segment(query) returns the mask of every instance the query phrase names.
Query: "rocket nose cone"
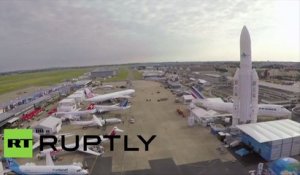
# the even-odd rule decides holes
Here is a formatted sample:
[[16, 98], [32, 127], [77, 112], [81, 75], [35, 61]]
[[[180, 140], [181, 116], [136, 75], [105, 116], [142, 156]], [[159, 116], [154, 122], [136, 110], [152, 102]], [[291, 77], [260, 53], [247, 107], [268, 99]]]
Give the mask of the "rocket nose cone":
[[241, 33], [240, 40], [240, 51], [241, 57], [245, 56], [248, 55], [246, 56], [251, 56], [251, 42], [250, 35], [246, 27], [247, 26], [244, 26]]

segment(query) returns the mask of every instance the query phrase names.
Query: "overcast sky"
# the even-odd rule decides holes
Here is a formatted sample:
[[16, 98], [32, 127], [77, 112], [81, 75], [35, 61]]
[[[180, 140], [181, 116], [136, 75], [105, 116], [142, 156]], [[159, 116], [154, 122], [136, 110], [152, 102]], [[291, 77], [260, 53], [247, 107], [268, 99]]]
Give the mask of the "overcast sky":
[[0, 0], [0, 72], [22, 69], [41, 68], [61, 66], [75, 66], [137, 62], [176, 61], [235, 61], [239, 60], [239, 39], [242, 26], [246, 25], [250, 33], [252, 41], [252, 55], [254, 61], [299, 61], [299, 42], [300, 0], [259, 0], [255, 1], [241, 0], [184, 0], [180, 1], [160, 0], [72, 0], [68, 1], [60, 0]]

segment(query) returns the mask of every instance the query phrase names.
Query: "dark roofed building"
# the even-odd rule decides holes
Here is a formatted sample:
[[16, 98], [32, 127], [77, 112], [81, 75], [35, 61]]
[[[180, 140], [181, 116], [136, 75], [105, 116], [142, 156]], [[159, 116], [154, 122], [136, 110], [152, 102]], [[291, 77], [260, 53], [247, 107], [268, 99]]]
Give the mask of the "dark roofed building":
[[117, 69], [115, 68], [106, 68], [102, 67], [104, 68], [99, 68], [95, 70], [92, 71], [90, 77], [94, 79], [97, 78], [105, 78], [115, 76], [117, 72]]

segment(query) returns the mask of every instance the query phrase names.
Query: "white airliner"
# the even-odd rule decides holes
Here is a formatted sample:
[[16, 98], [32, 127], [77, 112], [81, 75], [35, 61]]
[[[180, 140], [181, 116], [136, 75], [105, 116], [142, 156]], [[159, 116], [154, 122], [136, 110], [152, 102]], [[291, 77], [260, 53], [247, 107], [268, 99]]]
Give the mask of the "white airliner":
[[94, 94], [89, 90], [91, 89], [85, 88], [84, 91], [86, 97], [85, 101], [90, 102], [101, 102], [113, 99], [122, 98], [131, 98], [131, 96], [129, 96], [136, 92], [135, 91], [134, 89], [129, 89], [121, 91], [115, 92], [104, 94]]
[[79, 111], [79, 110], [64, 112], [58, 112], [54, 113], [54, 116], [60, 118], [64, 121], [68, 119], [69, 120], [78, 120], [83, 116], [91, 114], [107, 112], [111, 111], [124, 110], [128, 109], [132, 106], [128, 105], [129, 104], [128, 99], [126, 99], [124, 100], [118, 104], [110, 105], [96, 105], [95, 104], [94, 109], [86, 110]]
[[93, 114], [97, 113], [97, 109], [91, 109], [89, 110], [84, 110], [80, 111], [78, 110], [66, 112], [56, 112], [54, 115], [54, 116], [62, 119], [63, 121], [68, 120], [78, 120], [83, 116], [91, 114]]
[[[213, 101], [208, 98], [205, 98], [202, 93], [198, 91], [195, 87], [192, 87], [192, 93], [193, 97], [197, 99], [196, 102], [196, 104], [200, 104], [200, 106], [204, 107], [204, 108], [213, 110], [227, 112], [232, 114], [233, 110], [233, 103], [220, 101]], [[257, 115], [260, 116], [266, 116], [283, 117], [287, 117], [291, 116], [291, 112], [282, 106], [281, 105], [267, 104], [258, 104], [258, 111]]]
[[100, 119], [97, 116], [93, 115], [93, 118], [91, 120], [85, 121], [73, 121], [69, 122], [73, 125], [77, 125], [85, 127], [83, 128], [88, 127], [95, 127], [93, 126], [101, 127], [105, 125], [116, 124], [121, 123], [122, 121], [121, 119], [117, 118]]
[[[53, 151], [53, 149], [51, 148], [46, 149], [40, 152], [37, 156], [38, 157], [44, 157], [48, 154], [52, 155], [50, 156], [57, 155], [63, 151], [61, 148], [62, 147], [56, 147], [57, 151]], [[100, 153], [98, 153], [93, 151], [89, 149], [87, 150], [89, 151], [84, 151], [82, 146], [83, 140], [81, 139], [79, 144], [80, 146], [78, 150], [78, 151], [98, 156], [102, 154]], [[124, 132], [124, 130], [122, 130], [115, 126], [108, 135], [113, 136], [120, 132]], [[106, 143], [110, 140], [108, 139], [103, 137], [103, 135], [98, 136], [101, 138], [101, 145], [102, 143]], [[75, 143], [70, 144], [66, 145], [66, 147], [74, 147]], [[88, 139], [88, 142], [95, 142], [98, 140], [94, 139]]]
[[72, 115], [70, 116], [74, 115], [78, 116], [90, 114], [93, 114], [97, 112], [96, 109], [92, 109], [90, 110], [86, 110], [78, 111], [80, 110], [76, 111], [62, 112], [56, 112], [55, 115]]
[[107, 84], [109, 85], [103, 85], [99, 87], [102, 89], [113, 89], [114, 87], [115, 86], [111, 85]]
[[101, 113], [110, 111], [125, 110], [130, 108], [132, 106], [128, 105], [128, 99], [126, 99], [121, 102], [121, 103], [113, 105], [95, 105], [94, 107], [98, 113]]
[[19, 165], [15, 160], [11, 159], [6, 159], [8, 166], [9, 170], [6, 170], [6, 173], [11, 172], [13, 172], [19, 175], [68, 175], [87, 175], [88, 171], [82, 168], [79, 163], [75, 163], [72, 165], [54, 165], [53, 161], [49, 153], [46, 156], [46, 165], [36, 165], [32, 163], [28, 163], [24, 165]]

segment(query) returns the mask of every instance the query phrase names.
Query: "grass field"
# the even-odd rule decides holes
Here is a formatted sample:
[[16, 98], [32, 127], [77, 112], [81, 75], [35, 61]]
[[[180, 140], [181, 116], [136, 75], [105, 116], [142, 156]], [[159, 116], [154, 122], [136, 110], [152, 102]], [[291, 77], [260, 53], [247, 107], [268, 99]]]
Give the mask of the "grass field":
[[120, 68], [117, 73], [117, 75], [111, 78], [106, 79], [105, 82], [109, 82], [122, 81], [127, 80], [129, 72], [130, 71], [126, 68]]
[[136, 70], [133, 70], [132, 72], [134, 80], [139, 80], [143, 79], [143, 74], [140, 72]]
[[0, 94], [2, 94], [13, 91], [21, 89], [32, 86], [46, 86], [53, 85], [67, 79], [75, 78], [79, 76], [88, 71], [90, 70], [86, 68], [81, 68], [83, 69], [79, 69], [57, 70], [41, 72], [27, 73], [26, 73], [10, 75], [0, 76]]

